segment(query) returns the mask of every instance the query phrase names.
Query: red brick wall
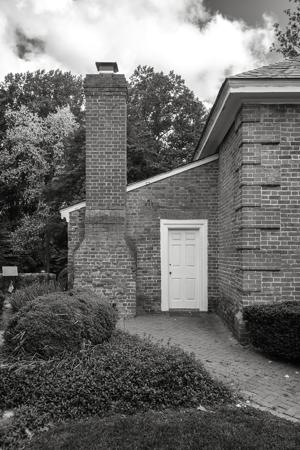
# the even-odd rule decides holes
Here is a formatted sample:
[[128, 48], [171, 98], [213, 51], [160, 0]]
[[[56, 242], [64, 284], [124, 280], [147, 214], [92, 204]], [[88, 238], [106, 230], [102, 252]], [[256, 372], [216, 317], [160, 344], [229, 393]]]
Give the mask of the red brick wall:
[[127, 231], [136, 248], [137, 268], [137, 306], [139, 311], [161, 311], [161, 283], [160, 248], [160, 219], [208, 219], [208, 301], [210, 310], [218, 297], [217, 284], [217, 189], [218, 161], [214, 161], [152, 184], [127, 192]]
[[239, 132], [233, 125], [220, 148], [219, 159], [218, 196], [218, 247], [219, 251], [218, 258], [218, 275], [219, 297], [216, 305], [217, 309], [229, 324], [233, 323], [235, 315], [239, 309], [239, 293], [237, 285], [237, 276], [240, 265], [240, 256], [236, 246], [236, 218], [237, 212], [236, 208], [238, 183], [238, 175], [236, 171], [236, 159], [238, 151]]
[[85, 226], [85, 208], [81, 208], [70, 213], [69, 217], [68, 230], [68, 284], [69, 288], [73, 287], [74, 281], [74, 256], [76, 251], [79, 247], [81, 243], [84, 238]]
[[300, 281], [300, 256], [299, 252], [300, 232], [300, 167], [299, 154], [300, 132], [300, 107], [296, 105], [251, 105], [243, 107], [237, 116], [234, 125], [221, 146], [219, 164], [220, 169], [219, 180], [219, 288], [220, 292], [219, 309], [227, 321], [238, 331], [242, 331], [241, 312], [243, 307], [250, 304], [299, 299]]

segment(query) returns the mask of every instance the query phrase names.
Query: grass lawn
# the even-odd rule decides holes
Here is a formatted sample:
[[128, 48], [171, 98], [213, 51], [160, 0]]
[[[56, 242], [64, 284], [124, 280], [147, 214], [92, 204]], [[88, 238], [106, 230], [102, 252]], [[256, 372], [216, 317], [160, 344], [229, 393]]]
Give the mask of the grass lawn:
[[269, 414], [249, 408], [242, 408], [224, 407], [213, 412], [205, 412], [194, 410], [151, 412], [129, 416], [117, 416], [100, 420], [94, 418], [84, 422], [75, 423], [64, 425], [42, 434], [33, 440], [27, 448], [32, 450], [87, 449], [111, 450], [116, 449], [201, 449], [278, 449], [282, 450], [300, 448], [300, 426], [277, 418]]

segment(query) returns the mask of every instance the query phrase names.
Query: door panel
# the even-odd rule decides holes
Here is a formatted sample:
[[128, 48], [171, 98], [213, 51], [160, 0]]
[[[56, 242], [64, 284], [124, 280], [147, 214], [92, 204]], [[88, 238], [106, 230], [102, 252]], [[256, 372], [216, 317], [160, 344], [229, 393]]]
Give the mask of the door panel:
[[186, 281], [186, 294], [187, 300], [192, 300], [195, 298], [196, 294], [196, 286], [195, 279], [193, 278], [187, 278]]
[[186, 244], [185, 251], [185, 262], [187, 266], [189, 266], [194, 267], [195, 265], [196, 256], [195, 253], [195, 245]]
[[199, 229], [169, 229], [168, 236], [168, 253], [169, 275], [169, 307], [172, 309], [195, 309], [199, 308], [199, 281], [200, 277], [199, 268]]

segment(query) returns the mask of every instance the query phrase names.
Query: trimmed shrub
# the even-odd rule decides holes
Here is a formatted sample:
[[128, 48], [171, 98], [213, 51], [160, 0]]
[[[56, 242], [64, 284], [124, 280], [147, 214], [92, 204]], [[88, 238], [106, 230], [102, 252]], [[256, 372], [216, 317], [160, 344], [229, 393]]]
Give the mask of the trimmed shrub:
[[140, 449], [178, 449], [182, 450], [201, 449], [227, 450], [232, 449], [252, 449], [293, 450], [300, 447], [300, 425], [283, 420], [266, 413], [249, 408], [240, 409], [229, 407], [224, 407], [212, 412], [204, 412], [192, 410], [155, 412], [151, 411], [145, 414], [139, 414], [131, 416], [120, 416], [109, 417], [101, 420], [94, 418], [84, 422], [64, 424], [34, 438], [30, 445], [30, 450], [70, 449], [74, 450], [85, 449], [125, 450]]
[[111, 337], [117, 321], [117, 314], [110, 304], [103, 302], [100, 297], [90, 291], [78, 290], [67, 292], [54, 292], [31, 301], [15, 314], [9, 322], [4, 334], [5, 347], [8, 351], [16, 354], [25, 353], [38, 356], [44, 358], [48, 358], [66, 352], [77, 352], [87, 343], [94, 345], [99, 344]]
[[50, 280], [49, 282], [35, 282], [32, 284], [23, 288], [16, 290], [10, 297], [10, 302], [13, 312], [17, 312], [24, 306], [36, 298], [47, 294], [53, 292], [61, 291], [60, 285], [54, 280]]
[[245, 308], [243, 315], [249, 334], [251, 342], [254, 346], [268, 354], [288, 360], [293, 361], [300, 360], [300, 302], [293, 301], [281, 302], [276, 304], [258, 305], [249, 306]]
[[176, 347], [164, 347], [122, 332], [115, 332], [110, 340], [98, 346], [86, 349], [76, 356], [68, 354], [62, 359], [20, 361], [19, 363], [0, 367], [0, 409], [18, 408], [18, 422], [33, 432], [47, 424], [70, 420], [78, 420], [94, 416], [104, 417], [108, 414], [117, 413], [129, 414], [150, 409], [193, 407], [203, 405], [208, 406], [233, 402], [233, 396], [230, 390], [221, 383], [214, 380], [195, 358]]
[[19, 407], [23, 405], [45, 408], [64, 419], [69, 418], [81, 418], [88, 415], [112, 412], [133, 413], [138, 410], [157, 409], [169, 407], [193, 406], [201, 404], [210, 405], [229, 401], [233, 398], [230, 390], [211, 378], [200, 362], [177, 347], [164, 347], [117, 330], [110, 340], [100, 345], [89, 348], [76, 355], [67, 354], [61, 359], [57, 357], [47, 361], [31, 359], [0, 368], [1, 383], [0, 388], [0, 409]]
[[[48, 283], [51, 281], [55, 282], [56, 278], [56, 275], [52, 273], [41, 272], [37, 273], [19, 273], [18, 276], [14, 277], [13, 283], [15, 292], [33, 284], [41, 284]], [[11, 277], [5, 277], [0, 272], [0, 290], [5, 294], [8, 290], [11, 281]]]

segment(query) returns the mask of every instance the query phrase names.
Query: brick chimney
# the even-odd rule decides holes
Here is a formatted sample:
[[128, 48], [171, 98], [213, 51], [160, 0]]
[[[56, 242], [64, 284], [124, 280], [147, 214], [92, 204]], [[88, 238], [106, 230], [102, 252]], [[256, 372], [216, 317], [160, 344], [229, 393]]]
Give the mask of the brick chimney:
[[99, 73], [86, 76], [84, 86], [86, 101], [86, 201], [85, 224], [85, 237], [76, 254], [74, 268], [74, 286], [84, 286], [89, 287], [102, 294], [113, 303], [117, 303], [119, 310], [124, 314], [135, 314], [135, 265], [134, 256], [128, 247], [125, 232], [126, 208], [126, 176], [127, 172], [126, 155], [127, 87], [125, 76], [117, 73], [118, 69], [116, 63], [96, 63]]
[[[126, 194], [126, 113], [127, 85], [124, 75], [107, 72], [101, 72], [95, 75], [87, 75], [84, 84], [86, 100], [86, 236], [102, 230], [108, 230], [112, 225], [116, 225], [119, 231], [123, 230], [125, 218]], [[95, 222], [101, 226], [94, 229]]]

